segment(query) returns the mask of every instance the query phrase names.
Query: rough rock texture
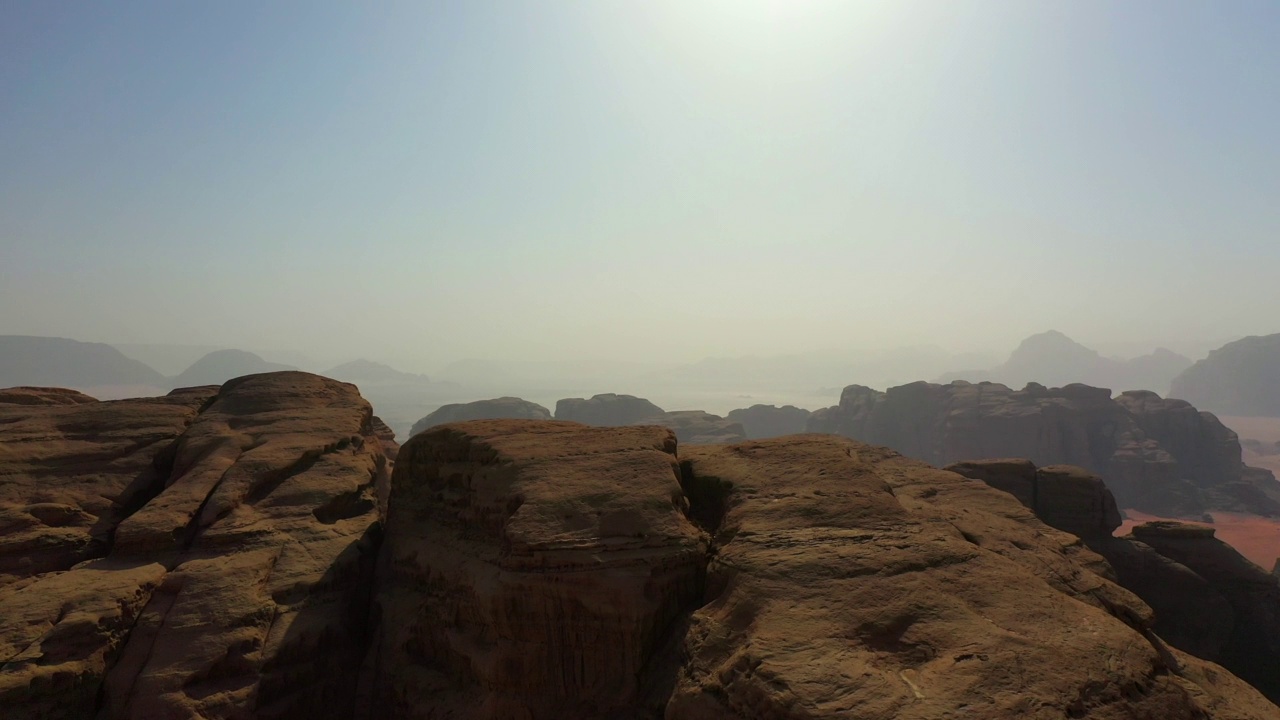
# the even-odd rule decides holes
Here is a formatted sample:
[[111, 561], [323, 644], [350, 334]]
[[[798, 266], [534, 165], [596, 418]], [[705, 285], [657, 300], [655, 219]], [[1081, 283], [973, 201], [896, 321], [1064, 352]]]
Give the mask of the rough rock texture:
[[1083, 538], [1109, 537], [1122, 523], [1122, 518], [1113, 496], [1101, 478], [1082, 468], [1064, 465], [1037, 468], [1030, 461], [1018, 459], [1003, 459], [952, 464], [945, 469], [969, 478], [980, 480], [991, 486], [1009, 493], [1048, 525]]
[[643, 420], [663, 415], [665, 410], [646, 399], [633, 396], [609, 393], [595, 395], [589, 399], [577, 398], [560, 399], [556, 404], [554, 419], [572, 421], [594, 426], [624, 426], [636, 424]]
[[728, 420], [741, 423], [749, 439], [760, 439], [804, 433], [811, 411], [790, 405], [779, 407], [771, 405], [757, 404], [748, 408], [731, 410], [726, 417]]
[[698, 444], [719, 444], [739, 442], [747, 439], [745, 431], [741, 424], [704, 411], [693, 410], [689, 411], [670, 411], [638, 421], [636, 425], [656, 425], [672, 429], [681, 443]]
[[[1215, 659], [1277, 701], [1280, 701], [1280, 583], [1275, 576], [1246, 559], [1228, 545], [1216, 539], [1212, 528], [1172, 522], [1154, 522], [1135, 527], [1130, 537], [1202, 577], [1231, 606], [1232, 628]], [[1163, 582], [1157, 594], [1168, 596], [1172, 589]], [[1198, 618], [1188, 617], [1187, 622], [1193, 622]]]
[[[38, 405], [0, 404], [0, 586], [19, 577], [71, 568], [76, 563], [107, 554], [117, 524], [148, 498], [163, 481], [165, 453], [216, 391], [215, 387], [174, 393], [166, 397], [102, 402]], [[43, 393], [51, 396], [79, 398], [79, 394]]]
[[1276, 717], [1277, 709], [1220, 668], [1167, 648], [1147, 627], [1151, 612], [1142, 602], [1096, 573], [1107, 566], [1070, 536], [1044, 526], [1010, 496], [887, 451], [829, 437], [802, 436], [730, 446], [685, 449], [686, 487], [719, 499], [724, 515], [710, 514], [715, 543], [707, 575], [706, 605], [694, 614], [682, 646], [685, 661], [665, 710], [665, 718], [1073, 718], [1133, 718]]
[[1280, 417], [1280, 333], [1266, 336], [1253, 336], [1229, 343], [1211, 353], [1204, 359], [1197, 362], [1174, 379], [1170, 392], [1171, 396], [1184, 399], [1197, 406], [1224, 415]]
[[391, 510], [379, 570], [380, 633], [364, 673], [372, 717], [413, 718], [825, 718], [1275, 718], [1278, 709], [1222, 668], [1169, 649], [1150, 630], [1150, 608], [1105, 577], [1111, 569], [1073, 537], [1046, 526], [1008, 495], [878, 448], [824, 435], [682, 449], [678, 478], [671, 434], [655, 428], [587, 428], [567, 423], [472, 422], [437, 428], [405, 444], [393, 478]]
[[[338, 718], [352, 714], [377, 540], [377, 484], [387, 485], [387, 467], [369, 407], [353, 386], [302, 373], [288, 372], [238, 378], [221, 387], [178, 391], [165, 398], [44, 407], [0, 406], [0, 454], [6, 510], [55, 527], [58, 550], [37, 577], [12, 557], [29, 549], [0, 546], [0, 557], [14, 572], [0, 589], [0, 702], [7, 718]], [[96, 557], [72, 567], [67, 562]]]
[[99, 402], [96, 398], [72, 389], [40, 387], [20, 386], [0, 389], [0, 404], [29, 405], [73, 405]]
[[442, 424], [471, 420], [494, 419], [521, 419], [542, 420], [551, 419], [551, 413], [544, 406], [515, 397], [504, 397], [492, 399], [444, 405], [416, 422], [410, 432], [410, 437]]
[[648, 658], [682, 610], [698, 595], [706, 548], [704, 535], [686, 519], [672, 432], [656, 427], [590, 428], [574, 423], [487, 421], [449, 425], [415, 436], [402, 447], [392, 481], [392, 496], [379, 575], [380, 638], [369, 670], [374, 699], [372, 717], [419, 718], [612, 718], [630, 709]]
[[1280, 486], [1269, 472], [1243, 466], [1238, 438], [1208, 413], [1201, 413], [1183, 402], [1162, 400], [1150, 392], [1125, 393], [1113, 401], [1109, 390], [1079, 385], [1050, 389], [1032, 383], [1019, 392], [994, 383], [936, 385], [921, 382], [889, 389], [884, 394], [858, 385], [845, 387], [839, 406], [815, 412], [808, 423], [811, 431], [833, 433], [896, 449], [904, 454], [938, 465], [985, 458], [1024, 457], [1039, 465], [1069, 464], [1082, 467], [1104, 476], [1120, 505], [1158, 514], [1197, 518], [1210, 508], [1268, 515], [1280, 514]]
[[1199, 657], [1218, 662], [1255, 685], [1275, 701], [1280, 698], [1280, 582], [1215, 538], [1213, 528], [1173, 522], [1155, 522], [1135, 527], [1130, 537], [1116, 538], [1110, 535], [1121, 523], [1113, 498], [1101, 479], [1079, 468], [1060, 466], [1036, 469], [1029, 461], [1012, 459], [959, 463], [947, 469], [1010, 493], [1048, 524], [1081, 537], [1090, 548], [1107, 559], [1121, 585], [1135, 593], [1155, 610], [1155, 631], [1173, 646]]

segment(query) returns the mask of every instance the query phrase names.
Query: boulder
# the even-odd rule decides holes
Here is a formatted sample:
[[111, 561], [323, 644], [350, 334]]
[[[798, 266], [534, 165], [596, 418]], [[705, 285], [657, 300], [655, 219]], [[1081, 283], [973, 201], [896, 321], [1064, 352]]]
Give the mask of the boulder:
[[665, 411], [648, 400], [630, 395], [621, 395], [610, 393], [593, 395], [590, 399], [576, 398], [560, 399], [556, 404], [555, 419], [571, 421], [594, 426], [623, 426], [637, 424], [643, 420], [663, 415]]
[[757, 404], [747, 408], [734, 410], [729, 412], [725, 419], [741, 424], [748, 438], [759, 439], [804, 433], [811, 413], [807, 410], [790, 405], [779, 407], [772, 405]]
[[410, 432], [410, 437], [436, 426], [454, 422], [484, 419], [523, 419], [542, 420], [551, 419], [550, 411], [538, 404], [515, 397], [508, 396], [499, 398], [462, 403], [444, 405], [416, 422]]
[[999, 459], [952, 464], [945, 469], [970, 478], [983, 481], [990, 486], [1009, 493], [1048, 525], [1083, 538], [1110, 537], [1123, 521], [1113, 496], [1101, 478], [1085, 469], [1066, 465], [1060, 465], [1037, 468], [1030, 461], [1019, 459]]

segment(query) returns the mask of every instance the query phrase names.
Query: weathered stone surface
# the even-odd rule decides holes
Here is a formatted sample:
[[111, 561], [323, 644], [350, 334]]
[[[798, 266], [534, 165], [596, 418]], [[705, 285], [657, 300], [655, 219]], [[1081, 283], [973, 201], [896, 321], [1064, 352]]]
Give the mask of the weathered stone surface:
[[726, 418], [742, 425], [748, 438], [759, 439], [804, 433], [811, 411], [790, 405], [779, 407], [771, 405], [757, 404], [748, 408], [738, 409], [729, 412]]
[[21, 448], [24, 465], [10, 465], [4, 489], [43, 487], [43, 469], [55, 469], [52, 480], [91, 491], [137, 485], [103, 510], [82, 502], [99, 520], [98, 553], [107, 557], [31, 578], [15, 578], [0, 591], [0, 704], [12, 718], [235, 718], [348, 717], [352, 714], [377, 542], [377, 485], [387, 485], [387, 467], [368, 407], [353, 386], [302, 373], [286, 372], [240, 378], [217, 388], [176, 391], [168, 398], [21, 409], [34, 414], [0, 425], [1, 446]]
[[[1134, 527], [1131, 537], [1167, 558], [1183, 566], [1205, 580], [1231, 607], [1234, 622], [1229, 636], [1214, 659], [1274, 699], [1280, 702], [1280, 579], [1246, 559], [1228, 545], [1216, 539], [1212, 528], [1175, 522], [1155, 522]], [[1182, 616], [1187, 624], [1195, 623], [1206, 610], [1197, 608], [1195, 615]], [[1173, 591], [1167, 581], [1151, 594], [1167, 595]]]
[[42, 405], [0, 404], [0, 586], [16, 577], [72, 568], [77, 562], [105, 555], [118, 522], [163, 485], [165, 453], [215, 391], [211, 389], [146, 399]]
[[515, 397], [503, 397], [493, 399], [444, 405], [416, 422], [411, 429], [410, 437], [436, 426], [448, 423], [472, 420], [493, 419], [520, 419], [543, 420], [551, 419], [551, 413], [544, 406]]
[[840, 405], [811, 415], [809, 430], [832, 433], [894, 448], [906, 455], [939, 465], [986, 458], [1023, 457], [1038, 465], [1066, 464], [1082, 467], [1104, 476], [1121, 507], [1180, 517], [1200, 517], [1208, 508], [1280, 515], [1280, 486], [1268, 472], [1243, 466], [1238, 438], [1213, 417], [1179, 401], [1168, 401], [1146, 392], [1125, 393], [1113, 401], [1109, 390], [1079, 385], [1051, 389], [1032, 383], [1019, 392], [994, 383], [936, 385], [921, 382], [889, 389], [885, 394], [860, 386], [849, 386], [842, 394]]
[[592, 428], [568, 422], [479, 421], [444, 426], [414, 437], [402, 447], [392, 481], [392, 495], [379, 581], [381, 634], [372, 682], [376, 699], [372, 717], [422, 718], [443, 717], [606, 718], [630, 709], [648, 657], [683, 607], [696, 597], [706, 547], [703, 535], [686, 519], [672, 432], [656, 427]]
[[663, 415], [665, 410], [646, 399], [630, 395], [609, 393], [595, 395], [589, 399], [577, 398], [560, 399], [556, 404], [555, 419], [571, 421], [594, 426], [624, 426], [637, 424], [644, 420]]
[[715, 549], [708, 571], [706, 606], [695, 612], [682, 649], [686, 658], [664, 714], [666, 718], [1056, 718], [1131, 718], [1276, 717], [1276, 708], [1216, 667], [1168, 649], [1147, 628], [1151, 611], [1139, 600], [1090, 569], [1107, 567], [1073, 538], [1044, 526], [1010, 496], [882, 450], [832, 438], [804, 437], [684, 450], [687, 484], [722, 498], [724, 514], [715, 525]]
[[0, 404], [31, 405], [74, 405], [98, 402], [97, 399], [76, 390], [64, 388], [57, 388], [21, 386], [0, 389]]
[[1026, 460], [995, 460], [955, 464], [947, 469], [1010, 492], [1048, 524], [1081, 537], [1089, 548], [1106, 558], [1118, 583], [1136, 594], [1155, 611], [1154, 630], [1171, 645], [1198, 657], [1218, 662], [1276, 700], [1280, 700], [1280, 683], [1272, 671], [1280, 669], [1280, 604], [1280, 582], [1214, 538], [1214, 528], [1171, 521], [1152, 522], [1134, 527], [1131, 537], [1120, 538], [1110, 536], [1121, 524], [1113, 498], [1101, 479], [1079, 468], [1058, 465], [1037, 469]]

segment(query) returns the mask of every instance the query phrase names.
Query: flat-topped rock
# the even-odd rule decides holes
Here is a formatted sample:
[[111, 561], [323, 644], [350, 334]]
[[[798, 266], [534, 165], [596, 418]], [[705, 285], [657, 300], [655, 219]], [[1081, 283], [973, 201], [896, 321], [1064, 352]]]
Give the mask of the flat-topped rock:
[[624, 394], [607, 393], [595, 395], [589, 399], [577, 398], [568, 398], [557, 401], [555, 411], [555, 419], [572, 421], [594, 426], [623, 426], [635, 424], [645, 419], [660, 416], [665, 412], [662, 408], [646, 399]]
[[541, 405], [515, 397], [503, 397], [466, 403], [457, 403], [444, 405], [416, 422], [410, 432], [410, 437], [442, 424], [472, 420], [491, 419], [521, 419], [544, 420], [551, 419], [551, 412]]

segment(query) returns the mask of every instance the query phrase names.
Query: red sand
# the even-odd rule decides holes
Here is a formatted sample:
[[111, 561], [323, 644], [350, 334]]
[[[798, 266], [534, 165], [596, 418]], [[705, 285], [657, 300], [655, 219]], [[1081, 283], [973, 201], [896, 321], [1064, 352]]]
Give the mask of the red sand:
[[1172, 520], [1216, 528], [1215, 536], [1230, 545], [1247, 558], [1267, 571], [1271, 571], [1280, 555], [1280, 519], [1263, 517], [1240, 513], [1210, 512], [1215, 522], [1211, 524], [1194, 522], [1175, 518], [1163, 518], [1127, 509], [1123, 511], [1126, 520], [1114, 534], [1120, 536], [1128, 534], [1133, 526], [1147, 522], [1159, 520]]

